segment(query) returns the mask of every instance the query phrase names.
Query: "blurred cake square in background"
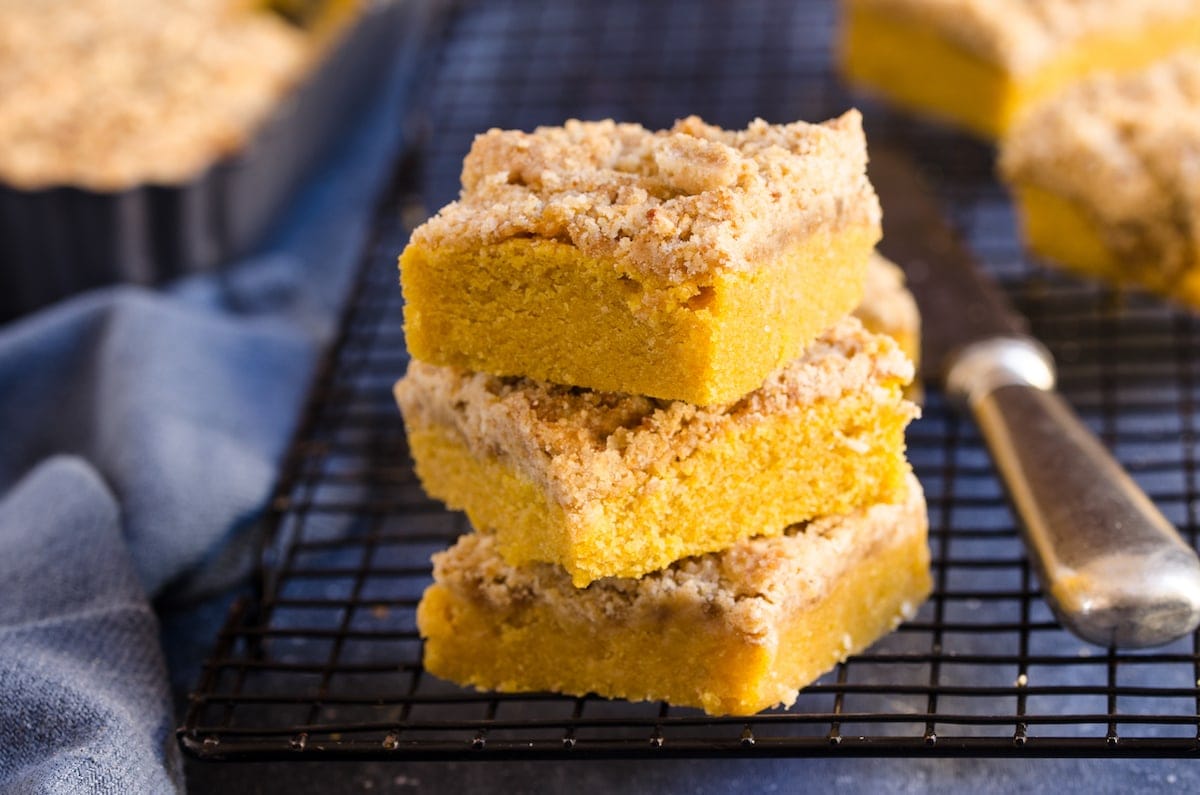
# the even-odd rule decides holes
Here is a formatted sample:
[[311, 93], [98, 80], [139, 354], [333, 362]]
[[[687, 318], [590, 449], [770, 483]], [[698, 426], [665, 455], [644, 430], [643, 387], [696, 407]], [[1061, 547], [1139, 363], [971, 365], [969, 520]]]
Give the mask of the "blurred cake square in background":
[[1189, 50], [1136, 73], [1100, 75], [1080, 83], [1054, 101], [1043, 103], [1016, 127], [1002, 146], [1001, 173], [1015, 194], [1024, 237], [1034, 253], [1077, 272], [1122, 284], [1134, 284], [1200, 309], [1200, 52]]
[[1033, 105], [1088, 75], [1096, 72], [1138, 69], [1178, 49], [1200, 44], [1200, 4], [1194, 0], [843, 0], [840, 51], [841, 73], [852, 85], [869, 90], [904, 108], [932, 116], [988, 138], [999, 138]]

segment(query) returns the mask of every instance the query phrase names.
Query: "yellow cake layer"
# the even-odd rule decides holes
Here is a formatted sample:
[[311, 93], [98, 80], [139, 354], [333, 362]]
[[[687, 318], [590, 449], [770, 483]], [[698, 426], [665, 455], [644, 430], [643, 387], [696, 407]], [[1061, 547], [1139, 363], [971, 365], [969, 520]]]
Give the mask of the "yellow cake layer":
[[840, 48], [840, 69], [850, 83], [876, 92], [896, 104], [960, 126], [989, 139], [1000, 138], [1028, 108], [1088, 75], [1101, 71], [1122, 71], [1140, 69], [1171, 52], [1200, 44], [1200, 13], [1190, 18], [1094, 33], [1070, 42], [1028, 71], [1019, 73], [966, 47], [926, 22], [850, 0], [844, 3]]
[[902, 395], [913, 368], [889, 337], [867, 333], [856, 319], [846, 318], [822, 337], [809, 352], [738, 403], [703, 411], [689, 404], [653, 402], [643, 398], [550, 387], [526, 380], [507, 381], [414, 361], [396, 390], [418, 476], [429, 495], [467, 513], [476, 528], [496, 534], [502, 555], [513, 565], [542, 560], [565, 567], [579, 587], [606, 576], [636, 577], [686, 556], [720, 550], [754, 533], [780, 533], [790, 524], [897, 498], [909, 468], [904, 456], [904, 430], [916, 410]]
[[1066, 197], [1033, 185], [1023, 185], [1014, 188], [1019, 221], [1026, 243], [1035, 253], [1083, 274], [1115, 280], [1119, 278], [1121, 271], [1117, 260], [1109, 249], [1095, 223], [1080, 205]]
[[734, 400], [759, 386], [766, 375], [796, 356], [822, 331], [860, 302], [867, 259], [879, 235], [875, 225], [860, 225], [835, 234], [819, 231], [796, 242], [777, 258], [751, 270], [713, 272], [708, 282], [664, 283], [623, 267], [618, 261], [585, 255], [568, 243], [524, 237], [466, 249], [407, 247], [400, 261], [406, 304], [405, 333], [410, 353], [419, 360], [501, 375], [516, 375], [607, 391], [631, 393], [708, 405]]
[[498, 555], [492, 536], [466, 535], [449, 551], [435, 556], [435, 583], [426, 591], [416, 614], [424, 645], [425, 670], [460, 684], [506, 692], [546, 691], [637, 700], [666, 700], [676, 705], [700, 707], [710, 714], [751, 714], [775, 705], [792, 705], [798, 691], [847, 656], [861, 651], [912, 613], [931, 590], [924, 500], [914, 479], [904, 502], [877, 506], [847, 516], [826, 518], [774, 538], [745, 540], [728, 551], [687, 560], [638, 580], [611, 579], [577, 590], [563, 570], [545, 563], [513, 568]]
[[1195, 307], [1200, 307], [1200, 262], [1193, 268], [1171, 276], [1144, 263], [1140, 267], [1132, 260], [1123, 259], [1108, 243], [1106, 229], [1079, 203], [1061, 195], [1034, 185], [1029, 184], [1013, 186], [1020, 222], [1026, 244], [1034, 254], [1081, 275], [1099, 278], [1117, 285], [1134, 285]]

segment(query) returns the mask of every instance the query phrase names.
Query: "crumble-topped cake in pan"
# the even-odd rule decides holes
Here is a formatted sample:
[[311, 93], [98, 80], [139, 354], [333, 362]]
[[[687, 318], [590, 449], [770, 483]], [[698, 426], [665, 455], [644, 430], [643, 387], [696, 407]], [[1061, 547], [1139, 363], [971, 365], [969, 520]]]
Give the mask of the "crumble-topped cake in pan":
[[1077, 272], [1119, 283], [1134, 284], [1200, 308], [1200, 52], [1187, 52], [1133, 74], [1098, 76], [1082, 83], [1055, 100], [1039, 106], [1013, 132], [1003, 146], [1000, 167], [1014, 193], [1026, 243], [1035, 253]]

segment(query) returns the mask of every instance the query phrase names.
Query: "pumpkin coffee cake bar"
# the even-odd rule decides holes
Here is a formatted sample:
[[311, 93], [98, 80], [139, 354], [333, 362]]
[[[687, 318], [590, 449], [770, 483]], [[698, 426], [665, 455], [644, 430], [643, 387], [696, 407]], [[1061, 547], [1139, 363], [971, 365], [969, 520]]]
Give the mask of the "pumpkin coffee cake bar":
[[688, 556], [717, 551], [753, 534], [778, 534], [791, 524], [897, 499], [909, 468], [904, 455], [904, 429], [918, 411], [901, 393], [913, 376], [912, 364], [891, 338], [867, 332], [856, 318], [846, 317], [832, 326], [799, 357], [769, 376], [759, 388], [731, 403], [702, 407], [682, 402], [559, 386], [522, 378], [503, 378], [414, 360], [396, 389], [418, 475], [428, 494], [466, 512], [477, 529], [494, 534], [496, 547], [510, 565], [548, 561], [564, 568], [577, 587], [605, 577], [636, 577]]
[[1001, 172], [1015, 194], [1025, 239], [1033, 252], [1073, 270], [1119, 283], [1132, 283], [1200, 308], [1200, 53], [1180, 54], [1133, 75], [1102, 75], [1081, 83], [1052, 103], [1043, 103], [1016, 127], [1002, 149]]
[[492, 130], [476, 139], [463, 165], [461, 197], [415, 231], [400, 260], [407, 344], [415, 360], [487, 373], [707, 405], [727, 403], [751, 392], [860, 301], [867, 258], [880, 235], [880, 209], [866, 176], [866, 145], [858, 112], [820, 124], [771, 125], [759, 120], [740, 131], [724, 131], [692, 117], [658, 133], [633, 124], [576, 121], [530, 132]]
[[1200, 45], [1200, 4], [1193, 0], [843, 0], [841, 67], [849, 82], [875, 91], [902, 106], [934, 115], [992, 139], [1002, 136], [1031, 106], [1096, 72], [1139, 69], [1181, 48]]
[[594, 694], [637, 700], [666, 700], [677, 706], [697, 706], [712, 714], [750, 714], [777, 704], [791, 705], [800, 689], [851, 654], [859, 652], [913, 613], [931, 590], [926, 511], [920, 485], [910, 476], [895, 503], [877, 504], [842, 516], [828, 516], [789, 528], [783, 535], [746, 539], [721, 552], [688, 558], [638, 579], [608, 578], [578, 590], [562, 568], [551, 564], [509, 565], [499, 553], [497, 536], [479, 533], [464, 535], [450, 550], [434, 555], [434, 584], [426, 591], [417, 612], [418, 627], [425, 640], [425, 668], [435, 675], [481, 688], [510, 692], [547, 690], [576, 695]]

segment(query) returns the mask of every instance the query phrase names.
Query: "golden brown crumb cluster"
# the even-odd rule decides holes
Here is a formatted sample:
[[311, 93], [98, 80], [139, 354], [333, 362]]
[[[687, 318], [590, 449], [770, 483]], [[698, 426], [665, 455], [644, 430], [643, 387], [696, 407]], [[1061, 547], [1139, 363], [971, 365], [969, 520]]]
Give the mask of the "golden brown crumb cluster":
[[853, 4], [927, 24], [982, 58], [993, 62], [1016, 74], [1030, 74], [1075, 43], [1089, 36], [1127, 32], [1151, 25], [1194, 17], [1200, 10], [1194, 0], [847, 0]]
[[906, 333], [915, 336], [919, 334], [920, 320], [918, 308], [912, 295], [907, 289], [904, 275], [899, 266], [874, 251], [869, 262], [862, 303], [853, 312], [869, 328], [891, 334]]
[[477, 137], [464, 163], [462, 196], [413, 233], [413, 243], [427, 247], [466, 247], [524, 236], [569, 241], [587, 255], [619, 259], [644, 274], [676, 281], [721, 269], [751, 269], [800, 237], [822, 227], [832, 231], [848, 224], [879, 224], [879, 204], [865, 176], [866, 150], [860, 115], [854, 110], [822, 124], [771, 125], [758, 119], [743, 131], [725, 131], [689, 116], [669, 130], [653, 132], [634, 124], [570, 121], [561, 127], [542, 127], [532, 133], [492, 130]]
[[[435, 580], [500, 610], [533, 601], [597, 625], [650, 620], [666, 611], [686, 615], [698, 614], [720, 622], [747, 639], [770, 643], [778, 630], [781, 617], [826, 596], [842, 574], [870, 556], [879, 544], [898, 542], [897, 534], [923, 533], [926, 524], [924, 497], [919, 483], [910, 474], [905, 502], [898, 505], [875, 505], [847, 516], [830, 516], [792, 527], [783, 536], [746, 538], [725, 551], [685, 559], [639, 578], [605, 578], [579, 590], [560, 566], [539, 563], [515, 567], [503, 563], [494, 534], [474, 533], [463, 536], [450, 550], [433, 555]], [[903, 612], [910, 618], [915, 604]]]
[[69, 184], [111, 191], [144, 182], [172, 183], [190, 178], [221, 156], [238, 148], [300, 76], [307, 61], [305, 34], [256, 4], [232, 0], [0, 0], [0, 180], [23, 189]]
[[[890, 338], [867, 332], [858, 320], [848, 316], [810, 345], [803, 356], [769, 376], [761, 388], [732, 403], [707, 407], [640, 396], [592, 391], [516, 378], [505, 378], [413, 361], [395, 391], [410, 431], [433, 426], [454, 429], [473, 453], [480, 457], [503, 455], [512, 450], [510, 464], [564, 505], [574, 505], [618, 490], [634, 490], [740, 422], [748, 424], [788, 412], [800, 412], [820, 400], [834, 400], [849, 393], [870, 395], [882, 402], [900, 402], [892, 387], [912, 379], [913, 366]], [[858, 440], [846, 439], [851, 448]], [[915, 417], [915, 407], [905, 404]]]
[[1156, 269], [1166, 274], [1177, 273], [1195, 262], [1200, 238], [1200, 53], [1179, 54], [1137, 73], [1120, 76], [1101, 75], [1082, 82], [1052, 102], [1043, 103], [1016, 127], [1002, 151], [1000, 168], [1007, 180], [1032, 184], [1075, 201], [1096, 218], [1111, 237], [1109, 244], [1119, 253], [1135, 261], [1154, 260]]

